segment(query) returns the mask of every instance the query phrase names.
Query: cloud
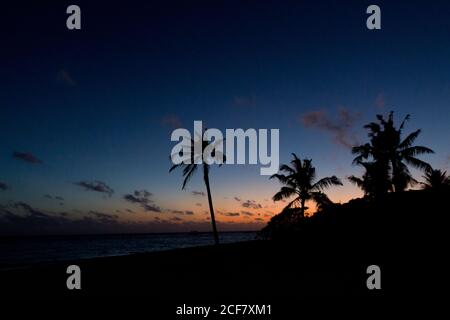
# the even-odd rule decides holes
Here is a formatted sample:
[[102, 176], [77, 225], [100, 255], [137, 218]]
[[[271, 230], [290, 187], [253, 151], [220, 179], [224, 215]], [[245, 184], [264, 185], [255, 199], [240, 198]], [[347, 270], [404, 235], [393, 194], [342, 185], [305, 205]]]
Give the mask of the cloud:
[[201, 207], [203, 205], [201, 203], [197, 203], [194, 205]]
[[42, 164], [43, 162], [35, 156], [32, 154], [28, 152], [22, 152], [14, 151], [12, 155], [13, 158], [17, 160], [23, 161], [32, 164]]
[[[143, 221], [139, 220], [131, 221], [115, 219], [115, 215], [92, 210], [92, 213], [87, 212], [84, 216], [79, 210], [70, 210], [70, 213], [64, 212], [45, 212], [35, 208], [25, 203], [18, 203], [8, 206], [0, 206], [0, 234], [4, 235], [73, 234], [101, 234], [167, 232], [183, 232], [194, 230], [209, 232], [211, 228], [209, 218], [199, 221], [184, 220], [177, 216], [173, 220], [154, 217], [149, 221]], [[218, 221], [221, 230], [226, 231], [239, 231], [258, 230], [261, 228], [261, 224], [255, 221], [240, 222]]]
[[102, 213], [103, 212], [93, 211], [92, 210], [87, 213], [94, 216], [98, 219], [98, 220], [104, 223], [109, 223], [118, 219], [118, 217], [117, 215]]
[[194, 215], [194, 212], [189, 210], [184, 211], [180, 210], [169, 209], [168, 212], [173, 214], [186, 215]]
[[93, 182], [85, 181], [79, 181], [81, 182], [76, 182], [73, 184], [81, 187], [88, 191], [92, 191], [106, 194], [111, 197], [114, 192], [114, 190], [103, 182], [99, 181], [91, 181]]
[[45, 198], [52, 200], [64, 201], [64, 198], [60, 196], [53, 196], [49, 194], [45, 194], [44, 197]]
[[239, 202], [241, 202], [241, 199], [237, 197], [234, 197], [235, 200]]
[[28, 213], [29, 214], [35, 217], [44, 218], [48, 216], [48, 215], [40, 211], [35, 209], [29, 205], [23, 202], [18, 202], [14, 204], [13, 207], [17, 209], [21, 209]]
[[260, 218], [256, 218], [253, 220], [258, 221], [264, 221], [264, 219]]
[[222, 215], [230, 217], [240, 216], [240, 213], [236, 212], [224, 212], [226, 213], [222, 213]]
[[0, 182], [0, 189], [1, 191], [5, 191], [9, 189], [9, 187], [6, 183]]
[[191, 193], [196, 196], [204, 196], [206, 195], [205, 192], [199, 191], [192, 191]]
[[145, 211], [155, 212], [159, 213], [162, 212], [160, 207], [159, 207], [155, 205], [144, 205], [141, 207], [143, 207]]
[[0, 233], [5, 234], [16, 235], [21, 234], [25, 235], [42, 234], [62, 234], [103, 233], [118, 232], [116, 228], [121, 225], [116, 221], [117, 216], [106, 214], [99, 212], [91, 211], [87, 214], [95, 217], [93, 218], [86, 216], [76, 219], [68, 219], [68, 212], [51, 213], [45, 212], [35, 208], [28, 204], [23, 202], [18, 202], [11, 205], [7, 208], [0, 206]]
[[76, 86], [76, 82], [75, 81], [71, 75], [67, 70], [61, 69], [57, 74], [57, 81], [65, 84], [71, 87]]
[[172, 209], [168, 210], [170, 213], [177, 214], [184, 214], [184, 211], [180, 210], [177, 210]]
[[161, 208], [153, 204], [155, 202], [150, 198], [154, 195], [153, 194], [146, 190], [137, 190], [132, 194], [128, 194], [124, 195], [124, 199], [129, 202], [131, 203], [138, 204], [146, 211], [157, 212], [161, 212]]
[[172, 128], [178, 128], [182, 127], [182, 123], [179, 117], [175, 115], [165, 115], [161, 120], [161, 125]]
[[300, 121], [303, 126], [307, 128], [316, 128], [328, 132], [332, 134], [334, 143], [345, 147], [350, 148], [359, 143], [358, 142], [355, 136], [351, 131], [355, 124], [361, 117], [360, 113], [347, 111], [345, 108], [339, 108], [337, 119], [330, 118], [326, 111], [321, 110], [309, 112], [300, 117]]
[[246, 208], [257, 209], [261, 209], [262, 207], [262, 205], [258, 203], [253, 200], [246, 200], [246, 201], [242, 203], [242, 206]]
[[242, 214], [246, 216], [253, 216], [254, 214], [248, 211], [241, 211]]

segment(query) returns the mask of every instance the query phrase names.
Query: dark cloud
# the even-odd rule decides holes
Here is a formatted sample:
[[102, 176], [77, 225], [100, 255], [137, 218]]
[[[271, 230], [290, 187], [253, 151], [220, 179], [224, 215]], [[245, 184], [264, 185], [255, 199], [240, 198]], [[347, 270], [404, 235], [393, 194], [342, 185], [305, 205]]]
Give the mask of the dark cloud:
[[262, 205], [258, 203], [253, 200], [246, 200], [246, 201], [242, 203], [242, 206], [246, 208], [257, 209], [263, 208], [262, 207]]
[[175, 115], [166, 115], [161, 119], [161, 123], [164, 127], [165, 126], [172, 128], [178, 128], [182, 127], [182, 123], [179, 117]]
[[157, 206], [153, 205], [142, 205], [142, 207], [143, 207], [145, 211], [155, 212], [158, 213], [162, 212], [161, 208]]
[[192, 191], [192, 194], [196, 196], [205, 196], [205, 193], [201, 191]]
[[253, 216], [254, 214], [248, 211], [241, 211], [242, 214], [246, 216]]
[[23, 161], [32, 164], [42, 164], [43, 162], [34, 155], [28, 152], [21, 152], [15, 151], [14, 153], [13, 151], [12, 157], [17, 160]]
[[64, 201], [64, 198], [59, 196], [53, 196], [49, 194], [45, 194], [44, 197], [45, 198], [52, 200]]
[[94, 218], [86, 216], [79, 218], [68, 218], [69, 214], [66, 212], [53, 213], [45, 212], [35, 208], [28, 204], [23, 202], [17, 202], [10, 206], [11, 210], [4, 208], [0, 208], [0, 233], [15, 235], [21, 234], [25, 235], [42, 234], [61, 234], [104, 233], [117, 232], [119, 224], [116, 220], [115, 216], [93, 211], [89, 212]]
[[201, 207], [203, 205], [201, 203], [197, 203], [194, 205]]
[[124, 195], [124, 199], [129, 202], [131, 203], [138, 204], [146, 211], [157, 212], [161, 212], [161, 208], [155, 205], [154, 206], [154, 201], [150, 198], [154, 195], [153, 194], [146, 190], [137, 190], [132, 194], [128, 194]]
[[170, 213], [182, 215], [192, 215], [195, 213], [192, 211], [188, 210], [184, 211], [180, 210], [169, 209], [168, 212]]
[[176, 221], [183, 221], [181, 218], [177, 217], [173, 217], [169, 220]]
[[134, 211], [130, 209], [126, 209], [127, 212], [130, 213], [136, 213]]
[[260, 218], [256, 218], [253, 220], [258, 221], [264, 221], [264, 219]]
[[21, 209], [25, 211], [27, 213], [35, 217], [43, 218], [48, 217], [48, 215], [40, 211], [35, 209], [29, 205], [23, 202], [18, 202], [14, 204], [13, 203], [13, 207], [17, 209]]
[[333, 135], [333, 142], [348, 148], [352, 147], [358, 143], [356, 136], [351, 132], [357, 121], [361, 119], [361, 114], [357, 112], [351, 112], [344, 108], [340, 108], [338, 111], [338, 115], [336, 119], [331, 118], [327, 113], [328, 112], [322, 110], [309, 112], [301, 116], [300, 121], [302, 125], [308, 128], [316, 128], [324, 131], [329, 132]]
[[180, 210], [176, 210], [170, 209], [169, 212], [175, 214], [184, 214], [184, 211]]
[[118, 216], [113, 214], [108, 214], [96, 211], [92, 211], [91, 209], [88, 214], [93, 216], [97, 218], [100, 221], [104, 223], [109, 223], [118, 219]]
[[234, 197], [235, 200], [239, 202], [241, 202], [241, 199], [237, 197]]
[[8, 185], [6, 183], [0, 182], [0, 189], [1, 191], [5, 191], [9, 189]]
[[230, 217], [240, 216], [240, 213], [236, 212], [224, 212], [226, 213], [222, 213], [222, 215]]
[[87, 181], [79, 181], [81, 182], [76, 182], [73, 184], [81, 187], [88, 191], [92, 191], [107, 194], [105, 195], [111, 196], [114, 192], [114, 190], [103, 182], [99, 181], [95, 181], [91, 182]]

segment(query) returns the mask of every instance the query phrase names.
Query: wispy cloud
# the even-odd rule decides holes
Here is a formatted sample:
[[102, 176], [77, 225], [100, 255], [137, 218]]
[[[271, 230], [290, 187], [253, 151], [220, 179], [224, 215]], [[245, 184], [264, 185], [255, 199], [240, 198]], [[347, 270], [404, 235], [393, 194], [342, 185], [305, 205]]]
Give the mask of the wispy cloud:
[[356, 137], [352, 130], [357, 121], [361, 119], [361, 114], [357, 112], [352, 112], [344, 108], [339, 108], [337, 117], [333, 118], [329, 116], [327, 112], [322, 110], [309, 112], [301, 116], [300, 119], [301, 124], [307, 128], [316, 128], [323, 131], [330, 132], [333, 136], [333, 142], [346, 148], [350, 148], [359, 143], [358, 142]]
[[191, 193], [196, 196], [204, 196], [206, 195], [205, 192], [199, 191], [192, 191]]
[[242, 206], [246, 208], [257, 209], [261, 209], [262, 207], [262, 205], [253, 200], [247, 200], [241, 204], [243, 205]]
[[221, 214], [224, 216], [233, 217], [240, 216], [240, 213], [236, 212], [225, 212]]
[[153, 196], [149, 191], [145, 190], [137, 190], [132, 194], [128, 194], [124, 195], [124, 199], [129, 202], [131, 203], [138, 204], [146, 211], [157, 212], [157, 213], [161, 212], [161, 208], [155, 205], [153, 199], [150, 198]]
[[95, 217], [100, 221], [104, 223], [109, 223], [118, 219], [118, 215], [102, 213], [103, 212], [93, 211], [92, 210], [87, 213]]
[[79, 181], [81, 182], [76, 182], [73, 184], [81, 187], [88, 191], [90, 191], [102, 193], [107, 195], [111, 197], [114, 192], [114, 190], [105, 183], [100, 181], [91, 181], [93, 182], [87, 181]]
[[64, 198], [60, 196], [53, 196], [49, 194], [45, 194], [44, 197], [45, 198], [51, 200], [65, 201], [64, 200]]
[[31, 153], [27, 152], [24, 152], [14, 151], [12, 155], [13, 158], [17, 160], [23, 161], [32, 164], [42, 164], [43, 162], [41, 160]]

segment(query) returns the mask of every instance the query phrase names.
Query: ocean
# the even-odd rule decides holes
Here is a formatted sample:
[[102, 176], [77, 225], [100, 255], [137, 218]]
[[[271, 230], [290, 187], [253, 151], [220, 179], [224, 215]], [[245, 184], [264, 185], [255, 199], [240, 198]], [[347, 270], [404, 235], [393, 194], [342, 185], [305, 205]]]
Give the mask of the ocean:
[[[189, 247], [211, 245], [213, 244], [213, 237], [211, 233], [162, 233], [160, 234], [128, 234], [106, 235], [50, 236], [8, 237], [0, 238], [0, 270], [23, 267], [42, 263], [110, 256], [115, 256], [158, 251]], [[220, 237], [221, 243], [229, 243], [253, 240], [256, 238], [256, 232], [221, 232]]]

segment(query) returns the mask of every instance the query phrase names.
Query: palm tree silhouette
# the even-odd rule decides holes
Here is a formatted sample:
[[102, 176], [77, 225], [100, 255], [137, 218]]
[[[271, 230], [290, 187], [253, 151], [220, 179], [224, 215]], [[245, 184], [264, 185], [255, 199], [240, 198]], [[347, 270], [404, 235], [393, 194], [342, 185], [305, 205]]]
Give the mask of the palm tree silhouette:
[[423, 177], [425, 180], [425, 182], [421, 184], [423, 185], [423, 189], [428, 189], [439, 190], [441, 189], [450, 187], [450, 178], [447, 174], [446, 171], [442, 171], [438, 169], [430, 169], [425, 172], [425, 174]]
[[[212, 147], [223, 141], [215, 141], [212, 143], [208, 141], [204, 141], [200, 134], [196, 134], [195, 139], [201, 140], [202, 147], [201, 154], [196, 154], [194, 148], [195, 140], [191, 138], [190, 141], [190, 163], [187, 164], [183, 163], [177, 164], [172, 166], [169, 171], [170, 172], [179, 167], [183, 167], [182, 174], [184, 178], [182, 186], [182, 190], [185, 189], [187, 184], [199, 167], [198, 160], [202, 160], [201, 167], [202, 165], [203, 178], [206, 188], [213, 232], [214, 240], [215, 244], [218, 245], [219, 241], [218, 233], [216, 225], [214, 209], [212, 199], [209, 177], [210, 165], [206, 163], [205, 159], [203, 159], [203, 152], [207, 146], [212, 145]], [[215, 150], [211, 153], [212, 157], [216, 156], [222, 157], [223, 161], [225, 159], [224, 155], [220, 152]]]
[[273, 197], [273, 201], [279, 201], [296, 196], [293, 200], [288, 203], [284, 210], [286, 210], [297, 207], [300, 207], [300, 216], [304, 217], [306, 206], [305, 207], [306, 202], [311, 200], [322, 206], [333, 203], [323, 191], [327, 188], [334, 185], [342, 185], [342, 182], [335, 176], [323, 178], [316, 182], [316, 174], [315, 169], [312, 165], [312, 160], [308, 159], [300, 160], [295, 153], [291, 153], [294, 159], [291, 162], [291, 166], [284, 164], [280, 166], [280, 172], [283, 172], [287, 174], [280, 173], [272, 175], [269, 179], [276, 178], [284, 185]]
[[[353, 161], [354, 164], [361, 165], [365, 167], [372, 183], [372, 191], [376, 194], [380, 195], [392, 190], [396, 192], [405, 190], [411, 184], [416, 182], [408, 169], [408, 165], [425, 171], [431, 168], [429, 164], [417, 158], [417, 155], [433, 153], [433, 150], [423, 146], [414, 146], [412, 145], [422, 131], [419, 129], [409, 134], [406, 138], [402, 140], [402, 131], [407, 120], [409, 120], [409, 115], [406, 116], [398, 129], [394, 125], [394, 114], [391, 110], [386, 121], [382, 115], [377, 115], [378, 122], [372, 122], [364, 126], [369, 132], [370, 143], [354, 147], [353, 146], [352, 153], [357, 155]], [[352, 181], [358, 184], [359, 180], [351, 178]], [[369, 165], [371, 172], [367, 171]], [[371, 160], [367, 162], [363, 160]]]

